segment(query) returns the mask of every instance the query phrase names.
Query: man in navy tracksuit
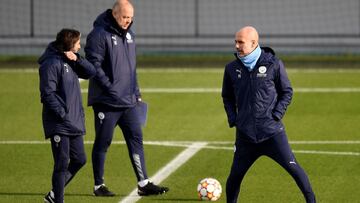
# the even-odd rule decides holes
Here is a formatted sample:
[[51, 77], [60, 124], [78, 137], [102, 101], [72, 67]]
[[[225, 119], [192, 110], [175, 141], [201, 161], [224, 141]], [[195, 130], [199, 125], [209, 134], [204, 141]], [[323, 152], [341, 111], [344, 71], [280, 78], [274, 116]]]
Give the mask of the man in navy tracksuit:
[[113, 137], [114, 129], [117, 125], [121, 128], [127, 145], [129, 154], [138, 183], [138, 195], [148, 195], [161, 194], [167, 192], [168, 188], [155, 185], [148, 180], [145, 164], [143, 145], [143, 138], [139, 115], [139, 109], [136, 107], [141, 98], [137, 80], [136, 69], [136, 58], [134, 34], [130, 29], [134, 13], [134, 9], [131, 3], [125, 0], [117, 0], [112, 9], [107, 10], [98, 16], [94, 23], [94, 28], [87, 38], [87, 43], [85, 48], [86, 56], [94, 65], [97, 70], [97, 76], [90, 80], [88, 96], [88, 105], [93, 107], [95, 120], [95, 126], [96, 136], [92, 153], [93, 170], [95, 182], [94, 193], [97, 196], [111, 196], [116, 195], [104, 185], [104, 166], [107, 150], [111, 143]]
[[230, 127], [236, 127], [236, 134], [235, 151], [230, 174], [227, 180], [226, 187], [227, 202], [232, 203], [237, 201], [240, 190], [240, 186], [244, 176], [247, 171], [251, 166], [260, 156], [265, 155], [269, 157], [278, 163], [293, 177], [304, 196], [307, 203], [311, 203], [315, 202], [315, 196], [306, 173], [300, 166], [290, 148], [285, 131], [284, 126], [281, 121], [292, 98], [293, 91], [286, 73], [283, 63], [272, 54], [261, 49], [258, 43], [259, 36], [255, 28], [248, 26], [241, 29], [236, 33], [235, 40], [237, 53], [235, 55], [237, 59], [226, 65], [224, 75], [222, 93], [224, 106]]
[[40, 66], [39, 70], [40, 82], [41, 101], [43, 104], [42, 118], [45, 137], [51, 139], [51, 144], [54, 161], [54, 166], [52, 178], [52, 190], [45, 196], [44, 201], [50, 203], [63, 203], [64, 188], [85, 163], [86, 159], [83, 142], [83, 135], [85, 135], [85, 121], [79, 82], [78, 77], [88, 79], [96, 74], [96, 70], [92, 64], [76, 53], [80, 48], [80, 32], [70, 29], [62, 29], [57, 35], [55, 42], [51, 42], [42, 56], [38, 60]]

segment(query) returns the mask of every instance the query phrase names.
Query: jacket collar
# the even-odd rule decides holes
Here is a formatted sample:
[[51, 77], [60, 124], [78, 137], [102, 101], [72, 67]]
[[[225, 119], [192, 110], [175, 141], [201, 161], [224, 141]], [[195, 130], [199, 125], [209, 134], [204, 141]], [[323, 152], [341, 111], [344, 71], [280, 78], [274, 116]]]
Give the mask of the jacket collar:
[[[271, 57], [274, 56], [269, 53], [263, 51], [262, 49], [261, 54], [252, 71], [253, 71], [259, 68], [257, 67], [263, 66], [267, 66], [271, 64], [272, 64], [273, 60], [272, 61]], [[241, 62], [241, 61], [238, 57], [237, 51], [236, 53], [235, 51], [234, 55], [236, 58], [236, 60], [240, 66], [247, 70], [249, 69]]]

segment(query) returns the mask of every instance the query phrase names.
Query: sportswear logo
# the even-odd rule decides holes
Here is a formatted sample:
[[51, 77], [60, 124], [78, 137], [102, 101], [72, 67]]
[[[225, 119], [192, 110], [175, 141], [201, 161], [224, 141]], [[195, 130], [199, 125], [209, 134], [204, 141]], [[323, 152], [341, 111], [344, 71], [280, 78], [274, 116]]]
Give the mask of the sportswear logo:
[[55, 146], [58, 147], [61, 140], [61, 137], [59, 135], [55, 135], [53, 138], [54, 142], [55, 142]]
[[128, 43], [133, 43], [132, 37], [130, 33], [128, 33], [127, 32], [126, 37]]
[[100, 118], [100, 124], [102, 124], [102, 120], [105, 118], [105, 114], [103, 112], [99, 112], [98, 115], [99, 120]]
[[115, 35], [112, 35], [111, 38], [113, 42], [114, 45], [117, 45], [117, 39]]
[[259, 69], [259, 73], [263, 73], [262, 74], [266, 72], [267, 70], [265, 66], [260, 66]]
[[61, 141], [61, 137], [59, 135], [55, 135], [53, 138], [56, 143], [59, 143]]
[[240, 78], [241, 78], [242, 71], [238, 69], [236, 69], [237, 74], [238, 73], [237, 77]]
[[293, 164], [296, 165], [296, 164], [295, 160], [293, 160], [289, 162], [289, 164]]
[[257, 77], [265, 77], [268, 75], [266, 74], [267, 68], [264, 66], [260, 66], [258, 69], [259, 73], [257, 73]]
[[134, 154], [132, 155], [133, 157], [134, 163], [136, 167], [136, 169], [141, 180], [145, 179], [144, 178], [143, 170], [142, 169], [140, 155], [138, 154]]
[[64, 67], [66, 72], [67, 72], [68, 74], [69, 70], [68, 64], [64, 63]]
[[99, 119], [103, 120], [105, 117], [104, 113], [103, 112], [99, 112], [98, 115]]

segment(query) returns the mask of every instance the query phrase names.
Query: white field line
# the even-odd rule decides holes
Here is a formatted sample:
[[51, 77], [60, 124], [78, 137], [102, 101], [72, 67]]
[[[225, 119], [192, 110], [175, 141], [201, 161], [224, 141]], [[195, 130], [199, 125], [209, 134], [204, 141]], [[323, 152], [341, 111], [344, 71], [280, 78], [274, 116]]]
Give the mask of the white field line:
[[[142, 88], [140, 92], [147, 93], [220, 93], [222, 88], [205, 88], [199, 87], [201, 88]], [[360, 87], [345, 87], [329, 88], [325, 87], [319, 88], [320, 87], [304, 88], [294, 88], [295, 93], [360, 93]], [[148, 73], [192, 73], [196, 72], [213, 73], [221, 73], [224, 71], [221, 69], [175, 69], [169, 68], [171, 69], [141, 69], [137, 72]], [[290, 69], [289, 72], [298, 73], [360, 73], [360, 70], [356, 69], [296, 69]], [[0, 73], [38, 73], [38, 69], [0, 69]], [[86, 89], [81, 89], [81, 93], [86, 93], [89, 91]], [[83, 79], [79, 79], [79, 83], [86, 81]]]
[[[141, 88], [141, 92], [144, 93], [221, 93], [221, 88], [203, 88], [199, 87], [201, 88]], [[360, 87], [349, 88], [347, 87], [327, 88], [326, 87], [322, 88], [312, 87], [314, 88], [303, 88], [299, 87], [301, 88], [294, 88], [294, 92], [297, 93], [360, 93]], [[82, 94], [83, 93], [88, 93], [88, 89], [81, 89]]]
[[[232, 145], [235, 143], [232, 141], [144, 141], [143, 143], [146, 145], [170, 146], [188, 147], [192, 145], [194, 143], [201, 143], [205, 142], [209, 145]], [[329, 140], [299, 141], [293, 140], [295, 141], [289, 141], [290, 144], [299, 145], [356, 145], [360, 144], [360, 140]], [[17, 144], [47, 144], [51, 142], [48, 140], [36, 140], [32, 141], [20, 140], [10, 140], [6, 141], [0, 141], [0, 144], [6, 145]], [[112, 141], [112, 144], [126, 144], [125, 141]], [[93, 141], [84, 141], [84, 144], [93, 144]]]
[[333, 88], [319, 88], [313, 87], [311, 88], [294, 88], [294, 92], [297, 93], [359, 93], [360, 91], [360, 87], [349, 88], [345, 87]]
[[[155, 175], [150, 178], [150, 180], [157, 184], [158, 184], [168, 177], [172, 173], [178, 169], [179, 167], [185, 163], [194, 155], [200, 150], [208, 144], [205, 142], [196, 142], [191, 145], [186, 149], [179, 154], [172, 160], [166, 165], [158, 171]], [[118, 202], [121, 203], [132, 203], [137, 201], [142, 198], [137, 193], [137, 188], [135, 188], [129, 195], [120, 201]]]
[[354, 156], [360, 156], [360, 153], [358, 152], [345, 152], [341, 151], [343, 152], [333, 151], [325, 151], [309, 150], [293, 150], [294, 153], [305, 154], [315, 154], [332, 155], [337, 155]]
[[[235, 143], [231, 141], [144, 141], [143, 143], [146, 145], [170, 146], [174, 146], [189, 147], [191, 144], [196, 143], [201, 143], [206, 142], [209, 146], [210, 144], [215, 145], [231, 145]], [[356, 145], [360, 144], [360, 140], [329, 140], [299, 141], [293, 140], [295, 141], [289, 141], [290, 144], [309, 145], [352, 145], [352, 144]], [[0, 144], [5, 144], [3, 145], [10, 144], [47, 144], [51, 142], [47, 140], [37, 140], [33, 141], [19, 140], [10, 140], [8, 141], [0, 141]], [[112, 144], [126, 144], [125, 141], [112, 141]], [[84, 141], [84, 144], [93, 144], [93, 141]]]
[[[205, 142], [183, 141], [144, 141], [144, 145], [151, 145], [171, 147], [185, 147], [189, 149], [196, 148], [194, 149], [200, 148], [196, 144], [206, 143]], [[360, 145], [360, 140], [350, 140], [340, 141], [342, 140], [334, 141], [328, 141], [290, 141], [290, 144], [295, 145]], [[360, 152], [349, 152], [329, 151], [307, 150], [293, 150], [294, 153], [307, 154], [312, 154], [335, 155], [359, 156], [360, 156]], [[233, 145], [234, 142], [224, 141], [208, 141], [206, 146], [202, 146], [201, 149], [227, 150], [233, 150], [233, 147], [221, 146], [209, 146], [212, 145]], [[49, 144], [50, 142], [46, 140], [42, 141], [0, 141], [0, 144], [6, 145], [27, 144]], [[125, 141], [113, 141], [112, 144], [122, 144], [120, 145], [126, 144]], [[84, 141], [84, 144], [93, 144], [93, 141]]]

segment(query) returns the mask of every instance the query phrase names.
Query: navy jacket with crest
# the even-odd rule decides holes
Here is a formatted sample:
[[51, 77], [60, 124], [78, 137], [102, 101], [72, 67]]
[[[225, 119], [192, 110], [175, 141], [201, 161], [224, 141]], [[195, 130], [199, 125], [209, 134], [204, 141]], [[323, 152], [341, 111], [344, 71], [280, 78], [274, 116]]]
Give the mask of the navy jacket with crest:
[[37, 62], [40, 64], [39, 72], [40, 80], [40, 85], [41, 101], [43, 105], [42, 117], [43, 121], [43, 126], [46, 139], [56, 134], [59, 134], [69, 136], [85, 135], [84, 109], [83, 111], [82, 100], [79, 82], [79, 78], [87, 79], [96, 75], [96, 71], [93, 65], [85, 59], [81, 57], [77, 53], [77, 61], [70, 61], [63, 53], [58, 51], [55, 47], [55, 43], [53, 42], [48, 45], [46, 50]]
[[137, 100], [140, 96], [136, 72], [136, 55], [134, 33], [129, 29], [131, 26], [126, 30], [119, 27], [112, 15], [110, 8], [97, 17], [94, 23], [94, 27], [88, 36], [85, 48], [86, 58], [92, 63], [93, 63], [97, 71], [97, 75], [89, 81], [88, 103], [89, 107], [95, 104], [104, 104], [108, 106], [118, 108], [135, 106]]
[[230, 127], [236, 126], [239, 137], [241, 139], [256, 143], [262, 142], [284, 130], [284, 126], [281, 120], [285, 113], [287, 107], [291, 102], [293, 91], [282, 61], [270, 53], [263, 50], [253, 70], [249, 71], [238, 58], [225, 66], [222, 90], [222, 96], [225, 110], [228, 118], [228, 122]]

